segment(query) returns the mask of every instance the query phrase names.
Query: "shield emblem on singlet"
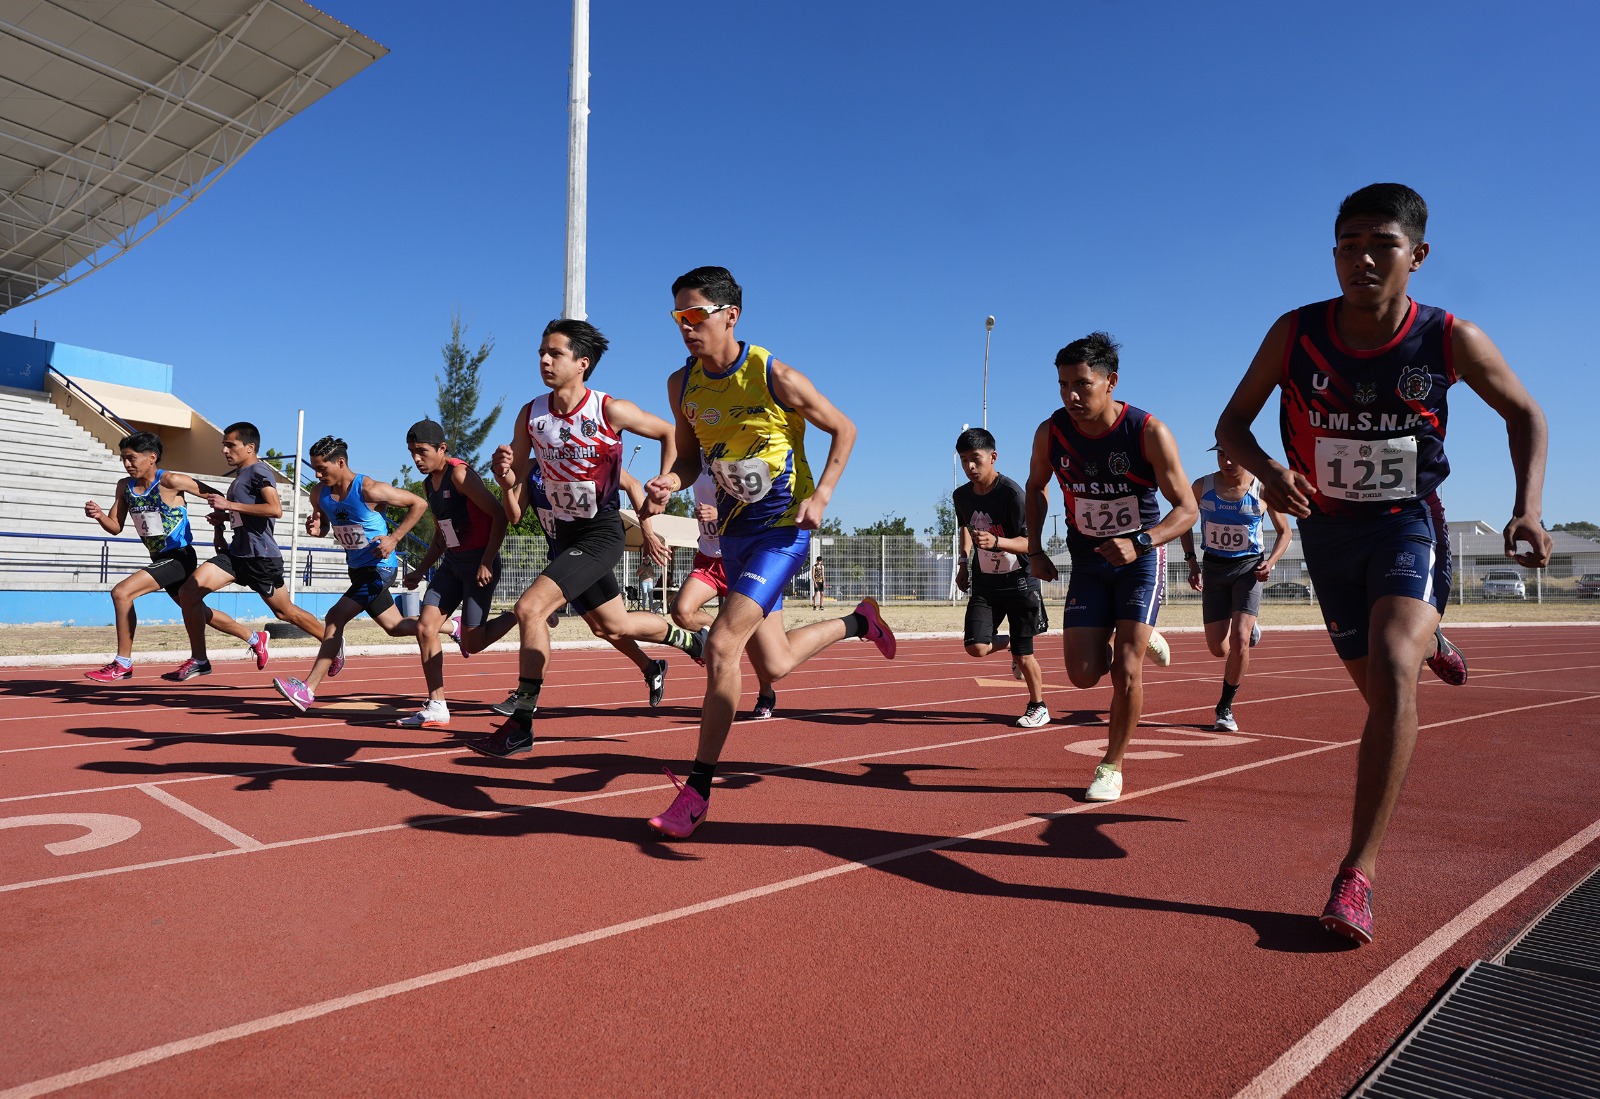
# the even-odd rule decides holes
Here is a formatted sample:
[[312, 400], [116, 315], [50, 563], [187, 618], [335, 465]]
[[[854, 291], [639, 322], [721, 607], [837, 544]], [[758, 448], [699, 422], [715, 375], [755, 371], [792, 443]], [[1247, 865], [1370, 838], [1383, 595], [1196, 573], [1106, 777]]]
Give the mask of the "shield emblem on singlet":
[[1425, 399], [1431, 391], [1432, 379], [1425, 368], [1414, 364], [1407, 366], [1400, 376], [1397, 391], [1401, 398], [1410, 401], [1419, 401]]
[[1125, 452], [1114, 452], [1109, 455], [1108, 462], [1109, 472], [1114, 476], [1122, 476], [1128, 472], [1130, 466], [1128, 457]]

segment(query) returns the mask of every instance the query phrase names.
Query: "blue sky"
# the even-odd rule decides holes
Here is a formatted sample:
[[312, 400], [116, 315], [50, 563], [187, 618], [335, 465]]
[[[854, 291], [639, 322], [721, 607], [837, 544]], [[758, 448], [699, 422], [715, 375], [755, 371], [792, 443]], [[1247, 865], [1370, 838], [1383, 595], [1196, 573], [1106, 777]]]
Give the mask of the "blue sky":
[[[1207, 471], [1214, 420], [1275, 316], [1334, 293], [1331, 222], [1340, 197], [1369, 181], [1406, 181], [1429, 200], [1431, 253], [1412, 294], [1482, 325], [1546, 407], [1552, 434], [1545, 521], [1600, 520], [1592, 479], [1595, 351], [1579, 320], [1598, 301], [1594, 59], [1600, 16], [1592, 5], [1180, 5], [898, 2], [683, 6], [593, 0], [588, 313], [613, 341], [594, 384], [668, 416], [664, 376], [683, 359], [668, 313], [672, 278], [700, 263], [728, 265], [746, 288], [741, 333], [804, 372], [859, 424], [859, 444], [830, 511], [850, 529], [894, 512], [923, 529], [952, 483], [951, 446], [963, 423], [980, 422], [985, 314], [996, 314], [987, 398], [1003, 471], [1022, 480], [1033, 428], [1055, 406], [1054, 351], [1090, 330], [1109, 329], [1124, 345], [1119, 395], [1170, 423], [1190, 477]], [[562, 307], [569, 7], [484, 2], [450, 8], [404, 0], [324, 0], [323, 9], [391, 48], [391, 54], [262, 143], [198, 203], [113, 265], [59, 294], [0, 316], [1, 329], [175, 364], [176, 391], [214, 420], [256, 419], [270, 446], [292, 449], [295, 408], [307, 408], [307, 441], [330, 432], [350, 441], [353, 465], [387, 478], [404, 462], [403, 430], [431, 408], [452, 310], [498, 346], [485, 369], [485, 395], [514, 409], [537, 391], [537, 334]], [[1513, 490], [1502, 426], [1472, 393], [1456, 389], [1447, 444], [1454, 470], [1442, 491], [1450, 518], [1505, 522]], [[1257, 433], [1280, 452], [1271, 406]]]

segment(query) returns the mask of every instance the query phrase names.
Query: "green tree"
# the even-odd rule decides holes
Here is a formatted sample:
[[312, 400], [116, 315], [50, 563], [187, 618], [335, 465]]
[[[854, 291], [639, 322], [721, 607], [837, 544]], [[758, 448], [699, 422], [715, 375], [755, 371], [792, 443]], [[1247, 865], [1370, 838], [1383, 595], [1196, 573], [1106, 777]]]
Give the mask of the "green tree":
[[686, 517], [692, 515], [693, 505], [692, 491], [684, 490], [672, 495], [669, 499], [664, 510], [665, 514]]
[[834, 517], [826, 517], [820, 525], [816, 533], [820, 536], [837, 536], [841, 537], [845, 534], [841, 521]]
[[474, 351], [465, 343], [466, 327], [457, 311], [451, 317], [451, 340], [441, 348], [445, 366], [444, 376], [436, 375], [439, 418], [453, 455], [466, 461], [488, 478], [487, 464], [480, 461], [479, 453], [503, 410], [504, 398], [482, 419], [477, 418], [481, 384], [479, 371], [495, 346], [491, 336]]
[[1565, 532], [1591, 540], [1600, 541], [1600, 526], [1586, 521], [1574, 521], [1572, 522], [1555, 524], [1548, 529], [1554, 532]]
[[889, 513], [869, 526], [855, 528], [854, 536], [898, 536], [915, 537], [915, 532], [905, 518]]
[[952, 500], [948, 494], [942, 494], [935, 500], [934, 511], [934, 523], [924, 531], [932, 539], [946, 540], [956, 533], [957, 523]]

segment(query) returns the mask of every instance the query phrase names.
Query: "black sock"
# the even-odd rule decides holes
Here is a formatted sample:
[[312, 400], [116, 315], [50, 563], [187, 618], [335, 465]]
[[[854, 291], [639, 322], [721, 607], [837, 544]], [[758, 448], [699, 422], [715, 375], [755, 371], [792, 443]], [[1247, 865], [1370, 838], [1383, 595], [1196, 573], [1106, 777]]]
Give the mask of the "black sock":
[[1240, 685], [1228, 683], [1225, 678], [1223, 685], [1221, 696], [1217, 708], [1219, 712], [1226, 709], [1231, 709], [1231, 705], [1235, 697]]
[[839, 620], [844, 623], [846, 639], [865, 636], [869, 627], [867, 620], [862, 614], [853, 612]]
[[693, 764], [689, 775], [686, 781], [686, 785], [693, 789], [703, 797], [708, 799], [717, 764], [715, 763], [706, 764], [696, 759]]
[[529, 715], [531, 722], [531, 714], [536, 711], [540, 692], [542, 688], [542, 678], [525, 678], [519, 678], [516, 691], [515, 710], [517, 715]]

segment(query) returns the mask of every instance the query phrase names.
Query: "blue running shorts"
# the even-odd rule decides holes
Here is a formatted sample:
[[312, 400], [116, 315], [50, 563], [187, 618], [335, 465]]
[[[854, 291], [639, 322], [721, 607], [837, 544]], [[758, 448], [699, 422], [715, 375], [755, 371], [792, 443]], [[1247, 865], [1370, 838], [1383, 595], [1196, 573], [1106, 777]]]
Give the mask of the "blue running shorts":
[[720, 543], [725, 576], [729, 592], [742, 594], [758, 603], [768, 615], [781, 600], [784, 589], [806, 562], [811, 532], [794, 527], [777, 527], [746, 536], [723, 536]]
[[1166, 554], [1164, 545], [1124, 566], [1114, 566], [1092, 551], [1073, 555], [1063, 623], [1064, 628], [1114, 628], [1117, 621], [1127, 620], [1155, 626], [1165, 588]]

